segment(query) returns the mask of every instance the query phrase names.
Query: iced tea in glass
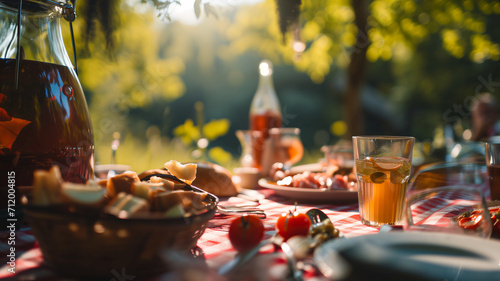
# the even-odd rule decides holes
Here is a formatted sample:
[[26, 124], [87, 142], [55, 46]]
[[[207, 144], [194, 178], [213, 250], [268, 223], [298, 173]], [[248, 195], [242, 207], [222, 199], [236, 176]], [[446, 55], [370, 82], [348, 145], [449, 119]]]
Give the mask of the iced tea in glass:
[[412, 154], [414, 142], [414, 138], [410, 137], [374, 136], [367, 136], [365, 137], [353, 137], [353, 142], [356, 174], [358, 182], [358, 188], [359, 210], [362, 223], [373, 226], [390, 225], [400, 224], [404, 218], [406, 190], [410, 175]]

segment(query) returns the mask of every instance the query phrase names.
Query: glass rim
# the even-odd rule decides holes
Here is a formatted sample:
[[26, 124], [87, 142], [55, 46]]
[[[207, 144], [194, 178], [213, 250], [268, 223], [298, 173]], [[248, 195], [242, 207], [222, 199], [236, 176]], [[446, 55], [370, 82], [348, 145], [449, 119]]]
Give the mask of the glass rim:
[[246, 130], [242, 129], [244, 130], [236, 130], [235, 133], [236, 135], [240, 134], [244, 134], [249, 135], [255, 137], [260, 137], [262, 134], [262, 132], [258, 130]]
[[271, 134], [278, 133], [300, 133], [300, 128], [296, 127], [279, 127], [274, 128], [271, 128], [267, 131]]
[[352, 136], [352, 138], [353, 140], [358, 139], [372, 139], [391, 140], [415, 140], [415, 137], [409, 136], [401, 136], [383, 135], [362, 135], [358, 136]]

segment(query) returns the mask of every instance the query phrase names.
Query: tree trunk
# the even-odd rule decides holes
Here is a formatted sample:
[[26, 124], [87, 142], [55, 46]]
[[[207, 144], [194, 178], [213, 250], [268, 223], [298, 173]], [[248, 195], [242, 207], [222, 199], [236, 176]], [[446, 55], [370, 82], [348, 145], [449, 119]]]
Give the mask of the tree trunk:
[[361, 92], [366, 64], [366, 52], [370, 42], [368, 36], [368, 31], [369, 27], [367, 22], [368, 14], [368, 0], [352, 0], [352, 5], [355, 16], [355, 23], [358, 30], [356, 38], [356, 44], [353, 49], [350, 62], [347, 70], [346, 85], [345, 91], [343, 96], [344, 100], [343, 108], [344, 118], [347, 124], [347, 131], [344, 138], [350, 139], [352, 136], [362, 134], [364, 130], [364, 124], [363, 113], [361, 103]]

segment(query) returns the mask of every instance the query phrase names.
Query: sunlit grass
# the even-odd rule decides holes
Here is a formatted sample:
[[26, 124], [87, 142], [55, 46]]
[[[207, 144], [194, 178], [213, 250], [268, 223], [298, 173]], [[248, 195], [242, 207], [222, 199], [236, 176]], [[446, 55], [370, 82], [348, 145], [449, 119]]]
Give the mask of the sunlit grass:
[[[186, 147], [179, 138], [170, 139], [168, 138], [157, 138], [147, 141], [131, 136], [126, 136], [121, 142], [116, 153], [116, 164], [121, 164], [130, 166], [132, 171], [141, 172], [145, 170], [152, 169], [163, 168], [163, 164], [171, 160], [176, 160], [182, 162], [189, 162], [204, 161], [213, 162], [204, 155], [200, 157], [193, 157], [197, 153], [193, 153], [194, 149], [190, 147]], [[112, 163], [112, 154], [111, 143], [96, 143], [95, 149], [96, 165]], [[317, 162], [324, 155], [318, 150], [307, 151], [307, 148], [304, 152], [304, 157], [297, 165]], [[239, 155], [233, 155], [232, 159], [225, 163], [217, 163], [231, 171], [235, 167], [239, 166]]]
[[[203, 159], [194, 159], [191, 154], [192, 150], [189, 149], [176, 139], [172, 140], [165, 138], [158, 138], [147, 141], [131, 137], [127, 137], [122, 140], [116, 153], [116, 163], [119, 164], [129, 165], [133, 171], [139, 172], [149, 169], [163, 168], [163, 164], [173, 159], [182, 162], [188, 162], [199, 161]], [[100, 143], [95, 146], [96, 164], [107, 164], [112, 163], [112, 152], [111, 145], [107, 143]]]

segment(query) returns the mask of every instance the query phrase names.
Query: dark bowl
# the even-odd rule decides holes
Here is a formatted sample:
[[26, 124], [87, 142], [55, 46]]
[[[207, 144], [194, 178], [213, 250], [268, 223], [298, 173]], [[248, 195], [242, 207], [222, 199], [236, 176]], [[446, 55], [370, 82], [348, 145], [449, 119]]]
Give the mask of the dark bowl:
[[[169, 269], [169, 263], [162, 258], [167, 251], [172, 251], [189, 254], [205, 230], [208, 222], [215, 214], [219, 198], [209, 193], [205, 200], [208, 209], [202, 213], [185, 217], [173, 218], [162, 218], [155, 216], [134, 217], [123, 219], [106, 213], [72, 209], [65, 206], [51, 206], [45, 207], [24, 205], [25, 218], [38, 241], [46, 264], [55, 270], [65, 275], [84, 277], [110, 277], [114, 271], [120, 272], [124, 268], [128, 274], [136, 276], [144, 276], [158, 273]], [[204, 192], [197, 188], [191, 185], [192, 190], [196, 192]]]

